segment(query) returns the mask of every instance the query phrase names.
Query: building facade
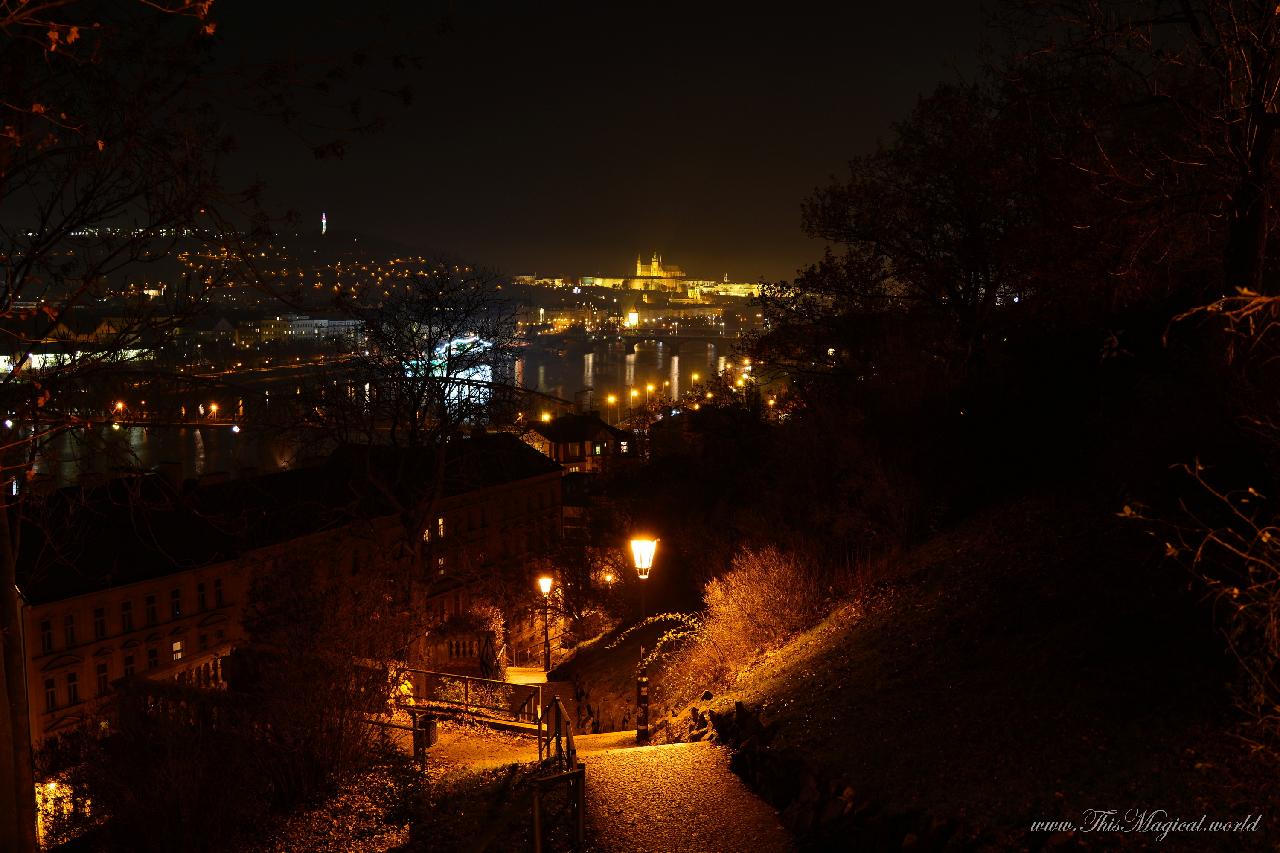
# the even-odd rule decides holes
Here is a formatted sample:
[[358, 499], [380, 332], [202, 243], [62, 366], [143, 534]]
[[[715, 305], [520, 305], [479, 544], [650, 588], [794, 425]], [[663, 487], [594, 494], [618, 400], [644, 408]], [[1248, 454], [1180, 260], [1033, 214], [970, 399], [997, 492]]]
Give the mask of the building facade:
[[[525, 613], [505, 613], [517, 634], [489, 634], [463, 618], [481, 601], [501, 601], [494, 588], [533, 589], [521, 573], [561, 535], [561, 468], [509, 434], [462, 439], [443, 453], [439, 486], [417, 513], [421, 530], [404, 531], [405, 515], [379, 503], [380, 487], [365, 483], [369, 459], [358, 454], [311, 467], [180, 490], [156, 474], [116, 480], [90, 494], [78, 489], [54, 493], [47, 523], [26, 533], [28, 559], [19, 571], [32, 745], [87, 725], [107, 725], [111, 694], [122, 679], [166, 679], [215, 690], [226, 687], [225, 660], [246, 638], [242, 619], [254, 580], [301, 558], [323, 562], [319, 573], [339, 585], [371, 560], [406, 553], [400, 542], [421, 541], [420, 568], [407, 574], [403, 596], [426, 631], [410, 645], [411, 663], [460, 672], [480, 671], [488, 643], [495, 656], [524, 641]], [[359, 502], [363, 517], [351, 517], [351, 496], [362, 490], [369, 497]]]

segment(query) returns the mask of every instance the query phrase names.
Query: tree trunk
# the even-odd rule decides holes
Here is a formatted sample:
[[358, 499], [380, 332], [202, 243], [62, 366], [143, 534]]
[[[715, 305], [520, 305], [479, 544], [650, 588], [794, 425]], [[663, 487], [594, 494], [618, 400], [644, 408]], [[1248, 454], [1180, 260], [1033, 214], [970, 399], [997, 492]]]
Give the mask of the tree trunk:
[[1224, 261], [1225, 286], [1229, 293], [1239, 288], [1247, 288], [1256, 293], [1264, 292], [1264, 269], [1266, 254], [1267, 225], [1266, 212], [1267, 201], [1264, 191], [1252, 174], [1243, 180], [1239, 188], [1239, 200], [1229, 226]]
[[0, 647], [4, 661], [0, 671], [5, 701], [0, 704], [0, 782], [0, 849], [17, 853], [33, 853], [37, 850], [33, 755], [30, 732], [21, 607], [16, 584], [16, 564], [10, 529], [9, 507], [0, 502]]

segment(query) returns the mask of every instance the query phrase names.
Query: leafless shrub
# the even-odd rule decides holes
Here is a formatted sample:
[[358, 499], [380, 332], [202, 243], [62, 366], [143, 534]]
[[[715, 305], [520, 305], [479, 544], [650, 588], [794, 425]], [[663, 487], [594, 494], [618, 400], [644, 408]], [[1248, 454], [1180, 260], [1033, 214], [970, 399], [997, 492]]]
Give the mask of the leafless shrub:
[[[1206, 510], [1187, 510], [1191, 523], [1177, 528], [1165, 545], [1168, 556], [1184, 558], [1195, 577], [1205, 585], [1222, 620], [1222, 633], [1242, 672], [1236, 701], [1266, 739], [1280, 737], [1280, 526], [1273, 506], [1252, 486], [1234, 490], [1221, 489], [1205, 478], [1205, 468], [1198, 462], [1183, 467], [1209, 500]], [[1133, 508], [1125, 507], [1123, 516], [1140, 516]]]
[[644, 626], [666, 622], [672, 625], [642, 662], [647, 667], [665, 659], [657, 695], [671, 705], [688, 699], [705, 689], [730, 684], [740, 671], [761, 653], [784, 643], [822, 618], [830, 602], [820, 577], [826, 574], [794, 556], [772, 547], [759, 549], [745, 548], [736, 553], [729, 571], [707, 583], [704, 592], [704, 610], [697, 614], [671, 613], [656, 615], [631, 628], [614, 641], [614, 645]]

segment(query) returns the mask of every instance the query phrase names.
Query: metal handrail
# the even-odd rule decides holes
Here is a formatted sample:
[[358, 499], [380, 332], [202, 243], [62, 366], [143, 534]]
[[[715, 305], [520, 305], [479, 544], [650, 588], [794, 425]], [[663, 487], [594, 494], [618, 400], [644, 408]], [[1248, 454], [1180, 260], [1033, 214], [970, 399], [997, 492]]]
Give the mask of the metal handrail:
[[[567, 784], [569, 791], [569, 807], [573, 813], [574, 849], [581, 849], [585, 840], [585, 764], [578, 761], [573, 736], [573, 725], [564, 708], [559, 696], [555, 696], [539, 717], [538, 737], [539, 749], [539, 768], [553, 772], [535, 779], [533, 810], [534, 853], [542, 853], [544, 848], [543, 791], [560, 784]], [[552, 751], [552, 738], [556, 747]]]
[[[435, 679], [460, 682], [463, 689], [462, 702], [417, 695], [417, 685], [415, 681], [415, 700], [436, 702], [440, 704], [459, 706], [467, 713], [478, 711], [496, 711], [515, 720], [534, 721], [537, 716], [537, 710], [541, 708], [542, 689], [540, 684], [528, 685], [473, 676], [413, 668], [402, 668], [401, 672]], [[486, 687], [510, 690], [517, 695], [521, 692], [527, 693], [523, 701], [513, 707], [509, 704], [486, 704], [481, 690], [472, 691], [473, 685], [479, 688]]]

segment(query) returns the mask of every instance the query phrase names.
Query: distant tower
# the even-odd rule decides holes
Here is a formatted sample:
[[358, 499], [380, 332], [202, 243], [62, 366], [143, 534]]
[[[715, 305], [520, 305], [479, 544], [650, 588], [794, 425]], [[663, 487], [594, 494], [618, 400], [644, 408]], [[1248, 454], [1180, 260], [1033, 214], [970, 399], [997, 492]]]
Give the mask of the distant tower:
[[322, 235], [326, 234], [327, 230], [327, 214], [324, 212], [322, 212], [321, 221], [321, 233]]

